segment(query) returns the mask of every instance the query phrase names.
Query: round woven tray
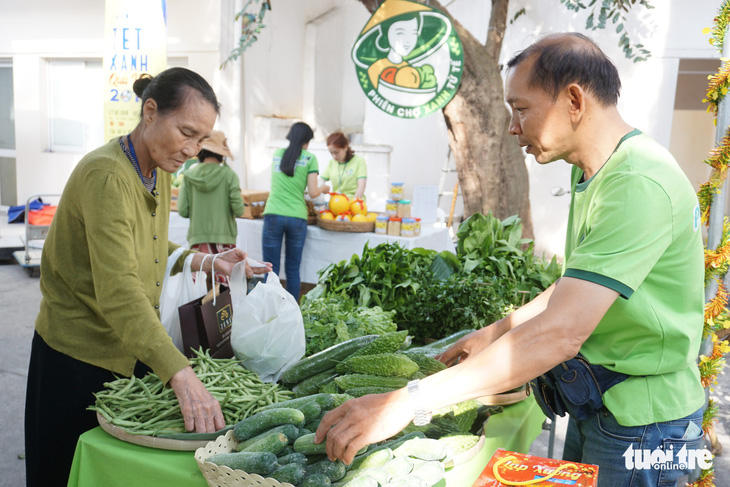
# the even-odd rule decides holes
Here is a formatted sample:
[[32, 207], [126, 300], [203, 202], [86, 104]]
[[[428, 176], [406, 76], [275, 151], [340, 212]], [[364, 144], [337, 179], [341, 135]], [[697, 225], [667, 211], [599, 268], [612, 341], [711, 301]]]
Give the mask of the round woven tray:
[[[220, 466], [205, 460], [214, 454], [234, 452], [237, 448], [238, 442], [232, 430], [220, 436], [214, 441], [210, 442], [204, 447], [198, 448], [195, 452], [194, 457], [205, 479], [210, 487], [259, 487], [264, 486], [269, 487], [294, 487], [288, 483], [281, 483], [271, 478], [264, 478], [255, 474], [249, 474], [241, 470], [235, 470], [225, 466]], [[447, 468], [465, 463], [481, 451], [485, 443], [485, 436], [482, 434], [477, 444], [468, 450], [455, 456], [444, 466]]]
[[97, 419], [102, 429], [113, 437], [126, 442], [138, 445], [159, 449], [181, 451], [193, 451], [208, 444], [212, 438], [219, 436], [215, 434], [197, 434], [193, 433], [176, 435], [172, 438], [157, 437], [144, 435], [133, 434], [124, 429], [110, 423], [102, 416], [97, 411]]
[[259, 487], [263, 486], [270, 487], [294, 487], [290, 483], [281, 483], [274, 479], [270, 478], [264, 478], [255, 474], [249, 474], [241, 470], [235, 470], [225, 466], [220, 466], [205, 460], [214, 454], [223, 453], [235, 452], [238, 442], [232, 430], [223, 435], [219, 436], [215, 441], [207, 443], [206, 446], [196, 449], [194, 457], [205, 479], [210, 487]]
[[330, 220], [324, 220], [317, 216], [317, 225], [326, 230], [344, 232], [362, 233], [369, 232], [373, 232], [375, 228], [375, 222], [353, 222]]
[[529, 394], [529, 390], [526, 386], [517, 391], [485, 396], [480, 397], [475, 400], [480, 403], [487, 406], [510, 405], [521, 401], [527, 398]]

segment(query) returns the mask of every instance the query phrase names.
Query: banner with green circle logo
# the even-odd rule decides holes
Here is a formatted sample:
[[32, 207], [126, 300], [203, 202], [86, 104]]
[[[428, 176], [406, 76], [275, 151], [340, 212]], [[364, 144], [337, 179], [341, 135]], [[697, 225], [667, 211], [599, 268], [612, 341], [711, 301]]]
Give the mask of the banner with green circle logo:
[[451, 100], [459, 86], [463, 69], [463, 54], [461, 42], [449, 18], [440, 12], [422, 4], [406, 0], [386, 0], [374, 13], [361, 32], [352, 49], [352, 58], [355, 64], [359, 84], [370, 101], [384, 112], [397, 117], [406, 119], [423, 117], [439, 110]]

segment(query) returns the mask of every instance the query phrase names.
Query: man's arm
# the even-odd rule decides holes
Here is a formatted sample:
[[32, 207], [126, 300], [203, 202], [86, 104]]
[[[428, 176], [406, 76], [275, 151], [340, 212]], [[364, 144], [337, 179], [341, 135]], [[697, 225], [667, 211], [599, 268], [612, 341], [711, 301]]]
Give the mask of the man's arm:
[[[449, 405], [486, 395], [496, 394], [520, 386], [563, 361], [574, 357], [618, 296], [617, 292], [594, 283], [572, 278], [563, 278], [553, 287], [543, 311], [530, 316], [539, 307], [527, 309], [521, 317], [527, 320], [518, 324], [518, 316], [501, 326], [515, 325], [490, 345], [471, 355], [463, 362], [420, 381], [421, 399], [420, 408], [433, 411]], [[372, 395], [350, 400], [325, 415], [317, 431], [317, 441], [327, 440], [327, 453], [330, 459], [338, 458], [349, 464], [357, 451], [365, 445], [391, 437], [403, 429], [413, 418], [413, 408], [405, 388], [389, 393]]]

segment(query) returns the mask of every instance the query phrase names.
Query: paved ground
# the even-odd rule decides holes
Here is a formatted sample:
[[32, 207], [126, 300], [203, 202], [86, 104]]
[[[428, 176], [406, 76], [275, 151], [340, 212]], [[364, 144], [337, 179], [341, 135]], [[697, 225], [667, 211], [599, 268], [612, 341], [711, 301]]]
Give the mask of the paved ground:
[[[13, 260], [0, 260], [0, 346], [0, 447], [0, 487], [22, 487], [25, 483], [23, 433], [23, 423], [26, 375], [34, 321], [38, 311], [40, 299], [39, 277], [29, 277], [25, 270]], [[721, 377], [713, 395], [720, 407], [717, 429], [718, 435], [725, 448], [725, 454], [715, 458], [716, 487], [730, 487], [730, 371]], [[548, 440], [548, 431], [544, 431], [532, 447], [530, 453], [540, 456], [547, 456]], [[554, 456], [560, 456], [567, 422], [562, 418], [557, 423]], [[0, 236], [7, 235], [7, 226], [0, 223]], [[6, 216], [0, 213], [0, 221], [7, 222]]]

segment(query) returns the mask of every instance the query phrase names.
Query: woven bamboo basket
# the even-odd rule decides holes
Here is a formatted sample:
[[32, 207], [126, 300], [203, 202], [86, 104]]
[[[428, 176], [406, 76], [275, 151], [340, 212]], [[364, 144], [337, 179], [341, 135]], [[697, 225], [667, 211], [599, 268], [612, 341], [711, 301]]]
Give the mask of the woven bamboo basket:
[[330, 220], [324, 220], [317, 216], [317, 225], [326, 230], [342, 232], [349, 232], [358, 233], [373, 232], [375, 228], [375, 222], [354, 222]]

